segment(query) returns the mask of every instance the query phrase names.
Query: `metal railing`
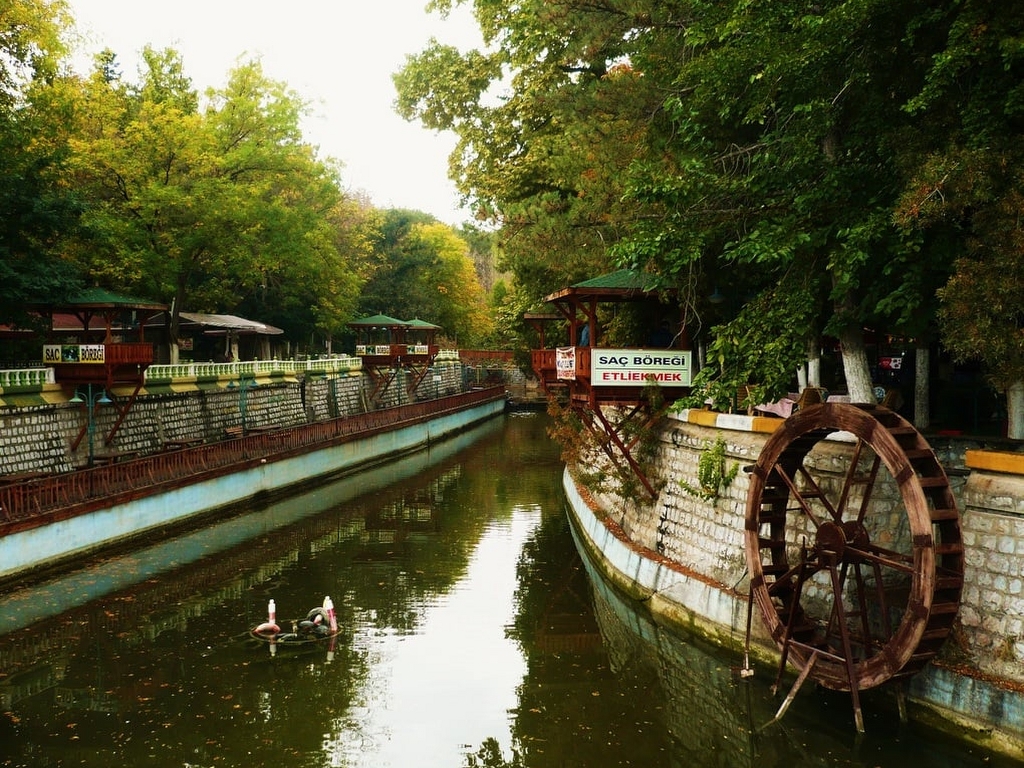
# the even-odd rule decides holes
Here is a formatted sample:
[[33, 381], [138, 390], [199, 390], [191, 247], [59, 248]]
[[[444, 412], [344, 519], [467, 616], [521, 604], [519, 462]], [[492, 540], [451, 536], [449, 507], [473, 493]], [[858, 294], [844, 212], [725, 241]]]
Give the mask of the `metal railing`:
[[504, 397], [504, 387], [493, 387], [441, 398], [293, 427], [287, 427], [94, 467], [51, 476], [22, 479], [7, 477], [7, 484], [0, 486], [0, 531], [13, 525], [24, 526], [56, 514], [66, 517], [110, 505], [123, 498], [137, 498], [236, 471], [258, 463], [279, 460], [361, 437], [430, 419]]

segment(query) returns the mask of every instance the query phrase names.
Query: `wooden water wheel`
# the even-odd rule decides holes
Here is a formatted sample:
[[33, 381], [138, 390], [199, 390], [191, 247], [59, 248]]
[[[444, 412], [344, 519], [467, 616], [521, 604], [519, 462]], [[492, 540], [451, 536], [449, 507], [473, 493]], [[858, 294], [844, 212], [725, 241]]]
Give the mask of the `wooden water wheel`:
[[[788, 661], [800, 674], [776, 718], [780, 717], [808, 676], [828, 688], [851, 692], [857, 729], [864, 731], [858, 692], [917, 672], [936, 654], [950, 632], [958, 610], [963, 583], [964, 558], [958, 510], [945, 472], [927, 442], [909, 422], [884, 407], [827, 403], [804, 408], [785, 421], [767, 441], [751, 471], [745, 522], [745, 549], [750, 578], [750, 596], [781, 653], [777, 686]], [[810, 453], [826, 437], [841, 432], [853, 445], [848, 463], [833, 452]]]

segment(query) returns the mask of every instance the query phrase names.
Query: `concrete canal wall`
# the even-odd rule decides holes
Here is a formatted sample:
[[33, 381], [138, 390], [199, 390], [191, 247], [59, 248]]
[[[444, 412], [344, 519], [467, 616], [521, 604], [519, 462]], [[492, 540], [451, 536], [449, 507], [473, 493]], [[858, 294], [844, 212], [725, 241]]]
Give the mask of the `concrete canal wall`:
[[[700, 455], [721, 440], [727, 468], [752, 465], [779, 420], [687, 410], [665, 419], [659, 429], [653, 467], [664, 485], [654, 503], [627, 499], [583, 485], [568, 467], [564, 479], [570, 516], [578, 539], [611, 582], [648, 605], [656, 620], [695, 631], [721, 645], [740, 650], [744, 645], [747, 617], [747, 575], [743, 538], [748, 481], [742, 470], [710, 501], [691, 491], [697, 487]], [[958, 621], [939, 656], [911, 681], [907, 690], [920, 715], [985, 742], [989, 747], [1018, 756], [1024, 751], [1024, 453], [984, 450], [979, 442], [941, 437], [931, 445], [946, 469], [960, 509], [965, 555], [965, 583]], [[880, 534], [899, 536], [906, 526], [899, 511], [899, 491], [890, 482], [874, 487], [870, 517]], [[844, 473], [852, 447], [840, 439], [819, 444], [810, 456], [817, 469], [832, 467], [837, 475]], [[778, 656], [755, 611], [753, 652], [773, 673]]]
[[[5, 492], [20, 482], [79, 488], [78, 478], [109, 469], [73, 472], [87, 463], [90, 455], [122, 458], [116, 468], [141, 480], [140, 490], [114, 500], [89, 500], [72, 491], [62, 494], [68, 505], [87, 503], [88, 509], [49, 512], [35, 520], [22, 518], [0, 503], [0, 579], [7, 579], [40, 567], [49, 567], [94, 550], [315, 479], [342, 475], [416, 450], [504, 411], [505, 401], [499, 392], [465, 405], [462, 398], [442, 399], [464, 391], [462, 366], [454, 359], [436, 363], [415, 392], [409, 393], [402, 371], [381, 398], [376, 382], [360, 370], [359, 360], [333, 361], [326, 369], [297, 376], [282, 365], [253, 363], [155, 367], [128, 410], [94, 403], [92, 411], [92, 450], [86, 437], [74, 444], [89, 428], [87, 407], [69, 401], [70, 393], [45, 380], [0, 390], [0, 482]], [[187, 475], [154, 491], [147, 463], [163, 461], [161, 454], [190, 442], [210, 445], [240, 435], [243, 424], [247, 433], [264, 442], [249, 451], [247, 460], [229, 470], [212, 471], [198, 459]], [[281, 452], [281, 438], [260, 437], [260, 431], [342, 421], [392, 423], [392, 416], [382, 421], [373, 413], [384, 407], [400, 421], [394, 428], [377, 427], [311, 450]], [[132, 393], [114, 390], [120, 404], [127, 403]], [[108, 444], [104, 438], [117, 425], [116, 435]], [[147, 457], [147, 461], [129, 462], [124, 460]]]
[[338, 477], [414, 451], [503, 412], [505, 399], [500, 397], [403, 426], [370, 434], [296, 456], [264, 459], [251, 466], [204, 480], [53, 522], [49, 524], [9, 533], [0, 538], [0, 579], [59, 562], [149, 532], [176, 525], [193, 518], [306, 483], [316, 478]]

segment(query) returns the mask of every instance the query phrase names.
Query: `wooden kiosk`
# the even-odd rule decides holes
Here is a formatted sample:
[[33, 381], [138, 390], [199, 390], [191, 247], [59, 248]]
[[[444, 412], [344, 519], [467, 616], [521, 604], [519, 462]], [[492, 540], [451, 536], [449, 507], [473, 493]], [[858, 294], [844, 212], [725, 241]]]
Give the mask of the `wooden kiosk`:
[[[542, 348], [532, 352], [532, 365], [545, 392], [552, 397], [562, 397], [596, 436], [611, 460], [617, 464], [624, 461], [653, 498], [658, 494], [633, 455], [639, 433], [661, 418], [674, 401], [690, 393], [692, 356], [687, 335], [679, 320], [671, 315], [679, 311], [672, 301], [675, 291], [662, 285], [655, 277], [630, 270], [621, 270], [569, 286], [546, 297], [544, 301], [556, 310], [555, 314], [537, 313], [526, 315], [524, 319], [539, 329]], [[662, 310], [659, 320], [650, 330], [645, 341], [634, 346], [608, 347], [599, 345], [598, 304], [616, 302], [650, 302]], [[563, 347], [546, 348], [543, 327], [557, 320], [566, 321], [570, 343]], [[615, 420], [608, 418], [611, 408], [618, 412]], [[659, 395], [652, 399], [651, 387]]]
[[[116, 408], [118, 417], [102, 439], [102, 445], [110, 445], [144, 384], [146, 368], [154, 362], [154, 345], [145, 339], [145, 325], [157, 314], [167, 309], [167, 305], [119, 295], [99, 288], [92, 288], [62, 304], [35, 307], [50, 323], [49, 337], [43, 348], [43, 362], [54, 369], [55, 380], [71, 393], [71, 402], [80, 402], [90, 415], [72, 442], [71, 449], [76, 450], [93, 423], [92, 410], [97, 402]], [[127, 386], [133, 390], [127, 398], [117, 398], [113, 390], [114, 386]]]
[[421, 320], [405, 321], [379, 314], [352, 321], [347, 325], [355, 330], [357, 338], [355, 352], [373, 382], [370, 399], [375, 405], [379, 405], [384, 395], [400, 371], [409, 371], [412, 377], [407, 382], [407, 393], [410, 397], [427, 373], [440, 349], [434, 340], [441, 327]]

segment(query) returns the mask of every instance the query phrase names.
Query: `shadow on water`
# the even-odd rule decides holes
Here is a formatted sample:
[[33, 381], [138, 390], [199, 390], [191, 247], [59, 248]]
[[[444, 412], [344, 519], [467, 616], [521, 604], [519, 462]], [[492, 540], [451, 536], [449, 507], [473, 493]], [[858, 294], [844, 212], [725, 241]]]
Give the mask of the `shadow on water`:
[[[417, 455], [125, 554], [91, 561], [54, 579], [0, 594], [0, 766], [350, 766], [354, 768], [531, 768], [853, 766], [953, 766], [1008, 765], [874, 716], [866, 741], [854, 745], [847, 698], [803, 692], [781, 726], [755, 731], [775, 713], [764, 672], [744, 683], [730, 673], [737, 660], [653, 624], [640, 607], [616, 595], [579, 557], [564, 513], [558, 448], [546, 437], [547, 417], [535, 414], [502, 418]], [[344, 630], [336, 642], [271, 650], [248, 631], [265, 619], [268, 599], [276, 600], [279, 621], [300, 618], [331, 594]]]

